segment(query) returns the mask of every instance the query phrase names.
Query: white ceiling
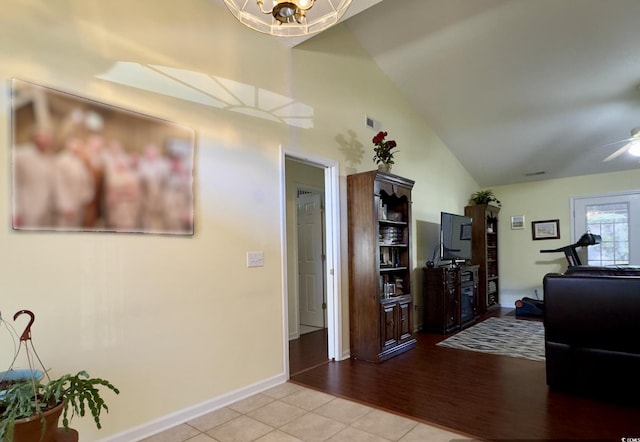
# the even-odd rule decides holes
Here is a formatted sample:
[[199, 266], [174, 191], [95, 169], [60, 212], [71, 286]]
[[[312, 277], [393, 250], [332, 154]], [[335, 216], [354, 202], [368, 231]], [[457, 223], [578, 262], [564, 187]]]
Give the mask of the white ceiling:
[[[626, 154], [606, 163], [601, 161], [625, 143], [606, 145], [629, 137], [631, 129], [640, 125], [640, 0], [385, 0], [346, 20], [347, 25], [380, 67], [406, 96], [482, 187], [488, 186], [639, 168], [639, 159]], [[525, 176], [540, 171], [543, 175]]]
[[[624, 154], [609, 162], [602, 161], [623, 145], [632, 128], [640, 126], [640, 0], [354, 0], [343, 20], [379, 66], [413, 105], [482, 187], [640, 168], [640, 159]], [[292, 47], [305, 39], [281, 39], [283, 44]], [[382, 121], [384, 130], [394, 131]], [[222, 0], [211, 0], [222, 5]]]

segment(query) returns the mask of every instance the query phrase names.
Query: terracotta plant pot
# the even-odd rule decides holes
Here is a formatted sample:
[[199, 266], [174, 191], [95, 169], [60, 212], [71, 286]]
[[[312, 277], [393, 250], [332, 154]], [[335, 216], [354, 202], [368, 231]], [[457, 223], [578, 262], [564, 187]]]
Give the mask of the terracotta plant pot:
[[13, 442], [57, 442], [58, 420], [62, 412], [64, 403], [60, 404], [44, 413], [46, 424], [44, 435], [42, 435], [42, 430], [41, 417], [36, 415], [16, 421], [14, 429], [14, 437]]
[[70, 428], [66, 429], [62, 427], [57, 429], [56, 442], [79, 442], [79, 436], [78, 432], [74, 429]]

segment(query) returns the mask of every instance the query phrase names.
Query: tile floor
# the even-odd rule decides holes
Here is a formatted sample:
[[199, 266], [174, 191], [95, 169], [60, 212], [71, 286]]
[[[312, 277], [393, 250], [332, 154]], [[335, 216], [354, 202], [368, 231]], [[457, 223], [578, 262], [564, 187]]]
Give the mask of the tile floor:
[[427, 441], [442, 442], [456, 440], [470, 440], [466, 437], [412, 420], [291, 383], [286, 383], [205, 415], [144, 440], [143, 442], [239, 442], [248, 441], [271, 442], [319, 441], [345, 442]]

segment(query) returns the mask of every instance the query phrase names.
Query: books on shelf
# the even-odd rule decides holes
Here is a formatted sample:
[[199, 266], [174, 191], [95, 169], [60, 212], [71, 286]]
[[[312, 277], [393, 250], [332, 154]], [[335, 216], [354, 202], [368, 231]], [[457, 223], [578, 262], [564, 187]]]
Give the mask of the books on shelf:
[[380, 251], [380, 267], [400, 267], [400, 253], [398, 249], [394, 248], [386, 247], [382, 247]]
[[380, 243], [385, 245], [392, 244], [402, 244], [402, 229], [398, 227], [392, 226], [381, 226], [379, 233], [380, 239]]

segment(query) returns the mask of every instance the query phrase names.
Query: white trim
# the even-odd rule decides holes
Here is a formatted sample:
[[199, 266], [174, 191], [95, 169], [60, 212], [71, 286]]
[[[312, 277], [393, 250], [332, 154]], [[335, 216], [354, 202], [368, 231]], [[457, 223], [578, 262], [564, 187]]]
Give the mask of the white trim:
[[[295, 296], [290, 300], [293, 302], [293, 306], [289, 305], [287, 309], [293, 311], [293, 317], [294, 325], [292, 328], [290, 323], [288, 324], [289, 336], [290, 340], [300, 338], [299, 296]], [[285, 248], [287, 243], [291, 243], [291, 250], [293, 255], [292, 260], [294, 262], [298, 262], [298, 236], [297, 234], [292, 237], [294, 238], [285, 237]], [[299, 276], [292, 279], [294, 287], [292, 289], [294, 293], [299, 293]], [[297, 206], [296, 209], [291, 212], [294, 219], [292, 222], [296, 227], [296, 233], [297, 231]], [[289, 293], [289, 287], [287, 284], [287, 290], [285, 290], [285, 294]], [[286, 192], [286, 176], [285, 178], [285, 194]], [[289, 258], [287, 255], [287, 260], [283, 264], [287, 263]], [[288, 253], [287, 248], [284, 253]], [[286, 198], [284, 202], [286, 206]], [[286, 220], [286, 212], [285, 214], [285, 222]], [[289, 300], [288, 296], [285, 297]], [[286, 163], [286, 157], [285, 159], [285, 165]], [[285, 166], [285, 172], [286, 170], [286, 164]]]
[[286, 234], [286, 186], [284, 172], [285, 156], [316, 166], [324, 167], [325, 225], [327, 282], [326, 286], [327, 294], [328, 358], [339, 360], [344, 359], [342, 344], [341, 280], [340, 267], [340, 208], [339, 185], [339, 162], [311, 155], [281, 146], [281, 218], [283, 285], [283, 303], [285, 324], [284, 341], [286, 352], [285, 368], [287, 376], [289, 376], [287, 315], [288, 309]]
[[283, 374], [275, 376], [208, 400], [199, 404], [182, 409], [128, 430], [99, 440], [98, 442], [126, 442], [139, 441], [162, 432], [211, 412], [222, 408], [238, 401], [262, 392], [286, 382], [288, 377]]
[[283, 365], [286, 379], [290, 379], [289, 352], [289, 342], [288, 305], [288, 289], [287, 254], [286, 197], [285, 155], [285, 153], [282, 145], [280, 145], [279, 163], [280, 187], [280, 226], [281, 230], [280, 234], [281, 244], [281, 261], [282, 275], [281, 279], [283, 300], [282, 305], [283, 331]]
[[336, 162], [325, 168], [325, 198], [326, 238], [327, 286], [327, 304], [328, 344], [328, 355], [330, 359], [342, 360], [342, 321], [341, 298], [340, 235], [340, 205], [339, 182], [339, 168]]

